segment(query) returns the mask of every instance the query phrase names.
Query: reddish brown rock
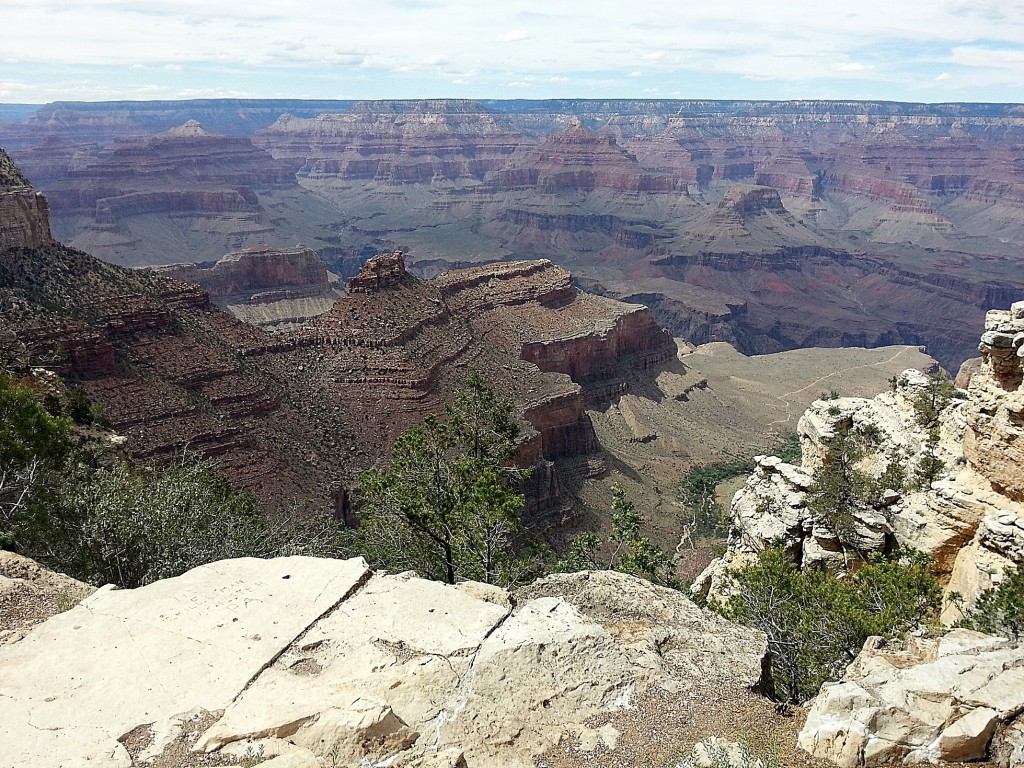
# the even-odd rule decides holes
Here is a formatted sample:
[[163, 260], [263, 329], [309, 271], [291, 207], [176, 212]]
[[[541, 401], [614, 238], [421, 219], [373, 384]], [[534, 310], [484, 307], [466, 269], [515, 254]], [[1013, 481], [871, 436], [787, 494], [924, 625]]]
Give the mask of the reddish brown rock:
[[317, 253], [303, 246], [287, 249], [280, 249], [262, 245], [225, 255], [213, 265], [194, 264], [168, 265], [157, 269], [161, 274], [179, 281], [199, 284], [213, 297], [218, 297], [290, 286], [325, 285], [328, 281], [328, 274], [323, 261]]
[[677, 180], [671, 175], [649, 172], [642, 167], [634, 156], [617, 144], [613, 136], [594, 132], [578, 125], [549, 136], [542, 144], [518, 161], [514, 160], [509, 168], [496, 174], [493, 181], [499, 189], [534, 187], [543, 192], [566, 190], [592, 191], [602, 188], [625, 192], [673, 192], [677, 187]]
[[348, 290], [350, 294], [359, 293], [373, 293], [398, 284], [407, 274], [404, 257], [400, 250], [390, 254], [381, 254], [369, 259], [356, 275], [348, 280]]
[[52, 242], [49, 223], [49, 212], [46, 198], [27, 187], [0, 188], [0, 251], [12, 248], [37, 248]]
[[275, 157], [286, 159], [303, 176], [321, 181], [337, 178], [347, 180], [372, 180], [386, 184], [428, 183], [442, 180], [481, 179], [487, 172], [500, 169], [524, 139], [500, 124], [498, 115], [476, 102], [459, 100], [434, 100], [415, 102], [359, 102], [347, 113], [321, 115], [310, 120], [286, 114], [253, 137], [258, 145], [273, 150]]

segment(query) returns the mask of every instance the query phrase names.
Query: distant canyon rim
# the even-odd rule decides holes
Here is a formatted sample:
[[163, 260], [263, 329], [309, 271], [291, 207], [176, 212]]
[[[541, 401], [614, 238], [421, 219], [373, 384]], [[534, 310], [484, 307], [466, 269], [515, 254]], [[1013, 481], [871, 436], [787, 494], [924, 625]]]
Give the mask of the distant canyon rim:
[[[724, 340], [748, 355], [815, 346], [923, 345], [950, 371], [977, 353], [975, 331], [987, 311], [1024, 297], [1019, 251], [1024, 232], [1024, 106], [1013, 104], [910, 104], [844, 101], [672, 101], [564, 100], [274, 101], [76, 102], [3, 109], [0, 142], [50, 203], [57, 237], [110, 262], [131, 265], [209, 262], [249, 247], [294, 248], [300, 244], [320, 254], [330, 272], [347, 279], [375, 252], [403, 249], [411, 271], [422, 276], [487, 262], [547, 258], [571, 270], [579, 287], [648, 306], [657, 322], [693, 344]], [[292, 298], [288, 320], [314, 309], [330, 287]]]

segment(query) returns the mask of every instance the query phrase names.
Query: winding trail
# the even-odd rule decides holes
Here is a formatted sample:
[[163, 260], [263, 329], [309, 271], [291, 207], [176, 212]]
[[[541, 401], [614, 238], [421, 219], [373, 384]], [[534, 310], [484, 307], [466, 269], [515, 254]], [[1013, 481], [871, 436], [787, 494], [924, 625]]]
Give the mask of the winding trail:
[[792, 405], [791, 396], [804, 392], [835, 376], [859, 369], [875, 367], [889, 364], [905, 353], [911, 351], [918, 351], [919, 347], [908, 345], [903, 347], [886, 360], [852, 366], [834, 371], [813, 381], [797, 390], [787, 392], [774, 397], [784, 403], [787, 411], [786, 418], [773, 421], [768, 424], [769, 427], [778, 424], [787, 424], [792, 421], [793, 415], [790, 409]]

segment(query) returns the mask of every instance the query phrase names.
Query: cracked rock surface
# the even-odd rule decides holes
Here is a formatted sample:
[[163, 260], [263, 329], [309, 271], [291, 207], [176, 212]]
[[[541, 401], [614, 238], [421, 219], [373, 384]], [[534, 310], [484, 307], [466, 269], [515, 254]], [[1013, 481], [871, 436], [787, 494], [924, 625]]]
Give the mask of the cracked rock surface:
[[72, 610], [49, 619], [20, 640], [0, 648], [0, 765], [127, 767], [148, 764], [184, 741], [199, 765], [241, 760], [259, 750], [271, 765], [308, 766], [386, 761], [393, 766], [528, 766], [567, 733], [583, 734], [588, 717], [627, 708], [648, 690], [676, 696], [713, 676], [724, 689], [746, 690], [763, 684], [764, 637], [704, 613], [680, 594], [623, 574], [602, 572], [553, 576], [516, 594], [473, 582], [452, 587], [411, 576], [372, 573], [360, 558], [346, 561], [294, 558], [225, 560], [137, 590], [102, 589]]

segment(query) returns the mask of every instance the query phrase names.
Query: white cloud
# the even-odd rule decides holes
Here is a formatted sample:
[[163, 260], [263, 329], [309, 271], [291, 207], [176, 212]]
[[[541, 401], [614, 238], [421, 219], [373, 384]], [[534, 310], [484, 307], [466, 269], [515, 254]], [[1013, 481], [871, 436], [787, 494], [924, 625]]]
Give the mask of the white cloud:
[[514, 30], [498, 35], [495, 39], [496, 42], [517, 42], [527, 40], [531, 38], [530, 33], [523, 30]]
[[[484, 84], [540, 82], [546, 77], [605, 78], [620, 84], [637, 71], [648, 77], [727, 76], [805, 83], [857, 74], [857, 80], [899, 83], [913, 76], [929, 82], [939, 70], [976, 69], [977, 82], [1000, 84], [1024, 79], [1024, 53], [1019, 29], [1024, 28], [1024, 4], [993, 0], [863, 0], [856, 4], [793, 0], [782, 3], [742, 0], [720, 3], [668, 3], [661, 0], [636, 0], [627, 6], [589, 0], [560, 0], [554, 14], [550, 0], [512, 0], [491, 5], [474, 0], [346, 0], [342, 9], [312, 0], [246, 0], [88, 0], [4, 0], [4, 28], [19, 31], [3, 40], [4, 56], [24, 62], [68, 67], [68, 72], [106, 66], [182, 67], [180, 89], [192, 88], [198, 76], [216, 77], [210, 66], [240, 68], [258, 76], [266, 68], [332, 67], [396, 78], [418, 72], [451, 79], [474, 71]], [[923, 63], [933, 68], [921, 75]]]
[[841, 72], [862, 72], [870, 70], [873, 67], [857, 62], [841, 62], [833, 66], [833, 70]]

